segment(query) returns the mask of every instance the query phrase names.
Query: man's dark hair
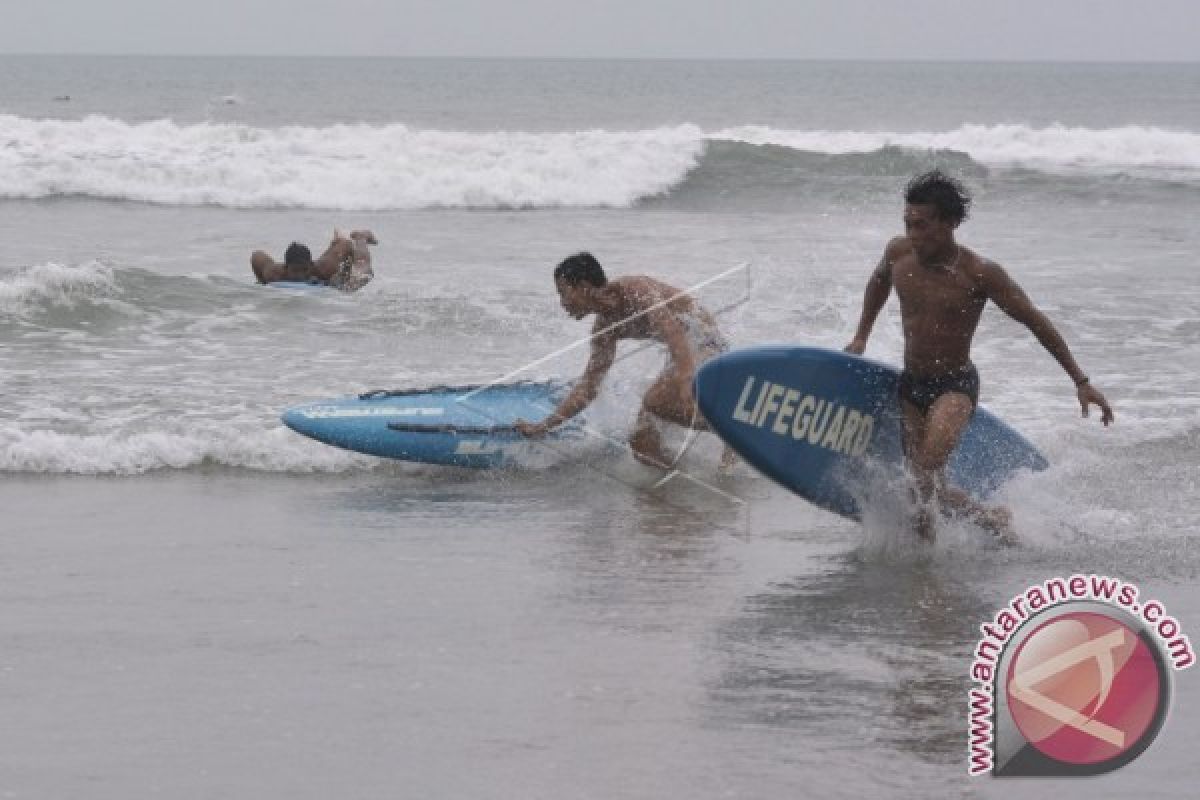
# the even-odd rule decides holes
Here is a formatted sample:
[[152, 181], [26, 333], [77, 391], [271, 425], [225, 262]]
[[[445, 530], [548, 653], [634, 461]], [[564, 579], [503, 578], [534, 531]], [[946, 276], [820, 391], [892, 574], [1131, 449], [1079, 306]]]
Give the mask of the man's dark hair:
[[929, 205], [935, 208], [940, 219], [950, 222], [956, 226], [967, 218], [972, 200], [970, 193], [961, 182], [945, 174], [936, 168], [913, 178], [905, 189], [905, 202], [912, 205]]
[[294, 242], [285, 250], [284, 261], [285, 265], [306, 266], [313, 266], [313, 261], [311, 252], [307, 246]]
[[572, 286], [576, 286], [582, 283], [587, 283], [596, 287], [606, 286], [607, 279], [600, 264], [590, 253], [580, 252], [565, 259], [554, 269], [554, 278]]

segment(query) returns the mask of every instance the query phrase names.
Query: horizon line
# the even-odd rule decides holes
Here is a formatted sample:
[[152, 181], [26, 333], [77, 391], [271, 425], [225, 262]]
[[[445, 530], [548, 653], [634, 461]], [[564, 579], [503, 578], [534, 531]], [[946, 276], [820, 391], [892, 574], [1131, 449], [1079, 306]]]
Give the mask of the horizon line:
[[478, 55], [311, 54], [297, 55], [280, 53], [200, 52], [174, 53], [148, 52], [0, 52], [0, 58], [19, 57], [50, 58], [151, 58], [174, 59], [217, 59], [230, 58], [260, 60], [349, 60], [475, 61], [582, 62], [673, 62], [816, 63], [942, 64], [994, 64], [1117, 65], [1200, 65], [1200, 60], [1161, 59], [1107, 60], [1096, 59], [1024, 58], [896, 57], [866, 57], [832, 56], [821, 57], [759, 56], [652, 56]]

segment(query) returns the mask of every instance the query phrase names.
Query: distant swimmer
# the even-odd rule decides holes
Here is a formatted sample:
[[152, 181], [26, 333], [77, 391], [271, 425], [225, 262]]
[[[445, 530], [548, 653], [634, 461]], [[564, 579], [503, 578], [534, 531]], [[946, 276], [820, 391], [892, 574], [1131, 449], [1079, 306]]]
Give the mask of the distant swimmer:
[[936, 170], [915, 177], [907, 186], [903, 218], [906, 235], [891, 240], [867, 284], [858, 330], [845, 350], [861, 355], [876, 318], [894, 286], [899, 298], [905, 344], [904, 367], [898, 388], [903, 414], [905, 457], [916, 482], [920, 505], [913, 524], [918, 535], [930, 540], [934, 535], [931, 506], [936, 500], [942, 512], [961, 513], [1007, 542], [1014, 540], [1009, 510], [979, 505], [960, 489], [947, 485], [943, 469], [972, 416], [979, 396], [980, 378], [970, 359], [970, 345], [988, 299], [1030, 330], [1073, 380], [1084, 417], [1092, 404], [1101, 410], [1105, 427], [1115, 419], [1106, 399], [1077, 364], [1061, 335], [1001, 266], [956, 243], [955, 230], [968, 215], [971, 198], [962, 184]]
[[[516, 428], [525, 436], [538, 437], [583, 411], [597, 396], [602, 381], [615, 360], [619, 340], [655, 340], [664, 344], [669, 354], [667, 364], [645, 395], [629, 443], [636, 458], [644, 463], [663, 468], [673, 467], [673, 461], [664, 452], [654, 417], [701, 432], [709, 429], [696, 405], [692, 387], [697, 365], [729, 349], [711, 314], [684, 292], [646, 276], [630, 276], [608, 280], [599, 262], [590, 253], [580, 253], [563, 260], [554, 271], [555, 283], [564, 311], [579, 320], [595, 313], [589, 361], [580, 380], [552, 414], [540, 422], [517, 421]], [[721, 463], [726, 468], [732, 463], [732, 451], [726, 450]]]
[[251, 267], [258, 282], [264, 284], [280, 281], [294, 281], [326, 284], [345, 291], [355, 291], [368, 283], [374, 277], [369, 246], [379, 244], [376, 238], [370, 230], [356, 230], [345, 236], [335, 230], [332, 241], [324, 253], [315, 262], [308, 247], [295, 241], [286, 250], [283, 263], [278, 263], [266, 252], [259, 250], [251, 254]]

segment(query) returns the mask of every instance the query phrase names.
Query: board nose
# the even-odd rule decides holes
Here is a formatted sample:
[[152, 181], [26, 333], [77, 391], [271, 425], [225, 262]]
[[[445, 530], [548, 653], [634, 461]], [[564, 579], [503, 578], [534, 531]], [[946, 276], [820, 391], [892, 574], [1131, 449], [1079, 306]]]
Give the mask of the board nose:
[[306, 406], [296, 406], [285, 409], [280, 418], [284, 425], [296, 432], [306, 435], [310, 434], [311, 430], [310, 420], [304, 415], [303, 410]]

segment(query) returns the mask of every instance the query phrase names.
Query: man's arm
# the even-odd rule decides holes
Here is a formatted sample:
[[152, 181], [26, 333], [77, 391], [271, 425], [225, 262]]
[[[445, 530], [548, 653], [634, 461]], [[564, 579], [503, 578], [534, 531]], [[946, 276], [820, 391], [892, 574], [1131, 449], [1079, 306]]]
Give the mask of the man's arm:
[[856, 354], [863, 354], [868, 338], [879, 313], [885, 304], [890, 294], [892, 286], [891, 266], [896, 254], [898, 239], [893, 239], [889, 244], [867, 283], [864, 295], [863, 306], [857, 330], [851, 342], [846, 346], [845, 351]]
[[1077, 387], [1077, 393], [1083, 416], [1087, 417], [1089, 404], [1096, 404], [1102, 411], [1102, 423], [1107, 426], [1113, 421], [1113, 413], [1103, 394], [1091, 384], [1088, 377], [1077, 364], [1066, 343], [1053, 324], [1043, 313], [1039, 311], [1021, 287], [1015, 283], [1005, 270], [994, 262], [984, 261], [982, 265], [982, 283], [988, 298], [1013, 319], [1025, 325], [1068, 374]]
[[590, 358], [582, 376], [556, 410], [539, 423], [530, 423], [524, 420], [518, 420], [515, 424], [516, 429], [524, 436], [541, 436], [584, 410], [596, 397], [603, 379], [614, 362], [617, 348], [617, 338], [611, 334], [593, 335]]

